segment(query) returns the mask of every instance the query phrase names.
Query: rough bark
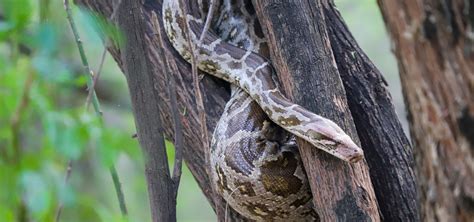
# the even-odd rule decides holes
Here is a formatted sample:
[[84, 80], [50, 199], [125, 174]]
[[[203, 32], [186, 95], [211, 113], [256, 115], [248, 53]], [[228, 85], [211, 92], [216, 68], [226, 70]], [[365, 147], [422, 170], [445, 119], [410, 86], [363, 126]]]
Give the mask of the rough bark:
[[474, 167], [473, 163], [474, 139], [474, 56], [473, 45], [474, 3], [470, 1], [456, 0], [416, 0], [382, 1], [378, 2], [394, 44], [394, 51], [397, 56], [404, 96], [408, 107], [409, 115], [410, 129], [415, 149], [416, 171], [419, 182], [422, 221], [472, 221], [474, 217]]
[[[380, 211], [385, 219], [411, 219], [417, 212], [412, 199], [416, 191], [413, 187], [413, 174], [410, 167], [410, 147], [393, 110], [393, 106], [380, 74], [358, 47], [339, 16], [326, 1], [310, 3], [303, 1], [292, 1], [292, 4], [310, 4], [311, 7], [298, 9], [297, 14], [307, 14], [306, 21], [311, 27], [313, 36], [302, 35], [316, 47], [308, 50], [309, 59], [290, 49], [295, 41], [294, 32], [275, 34], [285, 36], [282, 42], [270, 47], [274, 50], [279, 47], [289, 55], [294, 55], [293, 62], [288, 62], [288, 73], [281, 75], [282, 82], [299, 84], [304, 88], [297, 89], [289, 84], [284, 88], [299, 103], [339, 122], [356, 138], [356, 127], [370, 168], [370, 174], [380, 206]], [[182, 118], [184, 138], [184, 159], [204, 193], [214, 207], [209, 180], [204, 165], [205, 161], [197, 112], [195, 103], [190, 66], [176, 54], [166, 39], [164, 48], [159, 42], [152, 24], [151, 14], [154, 10], [161, 25], [161, 1], [146, 0], [143, 10], [146, 26], [144, 31], [145, 41], [148, 47], [144, 49], [150, 62], [153, 75], [152, 81], [154, 89], [159, 93], [149, 101], [152, 105], [164, 100], [159, 113], [166, 138], [173, 138], [173, 132], [170, 103], [166, 90], [165, 72], [166, 66], [160, 56], [165, 56], [172, 67], [176, 67], [180, 71], [173, 74], [177, 87], [178, 105], [183, 114]], [[325, 198], [319, 198], [320, 213], [324, 214], [324, 218], [332, 218], [342, 220], [379, 220], [375, 199], [365, 163], [353, 165], [344, 164], [313, 148], [303, 148], [307, 168], [318, 170], [311, 173], [313, 177], [318, 174], [313, 183], [314, 192]], [[227, 84], [206, 75], [201, 83], [207, 115], [208, 130], [212, 131], [229, 95]], [[79, 4], [109, 19], [111, 13], [113, 0], [74, 0]], [[124, 69], [120, 51], [112, 46], [109, 50], [121, 68]], [[304, 72], [297, 65], [304, 61], [312, 73], [324, 73], [324, 75], [303, 76]], [[262, 20], [272, 20], [271, 10], [266, 13], [258, 13]], [[310, 78], [313, 87], [305, 86], [299, 78]], [[280, 7], [280, 12], [288, 17], [295, 16]], [[233, 211], [230, 221], [242, 219]], [[132, 94], [141, 91], [146, 89], [130, 88]], [[285, 60], [280, 60], [277, 68], [285, 67]], [[306, 97], [300, 92], [311, 93], [313, 97]], [[274, 55], [274, 59], [287, 57]], [[323, 85], [319, 80], [332, 85]], [[391, 206], [393, 213], [387, 213]], [[293, 23], [292, 29], [299, 26]], [[352, 123], [351, 113], [356, 126]], [[388, 199], [382, 199], [385, 194]], [[351, 111], [347, 111], [348, 104]], [[342, 87], [341, 78], [345, 88]]]
[[145, 24], [142, 14], [142, 4], [138, 1], [123, 1], [117, 8], [117, 24], [120, 28], [124, 36], [125, 40], [120, 47], [123, 64], [123, 70], [126, 77], [130, 92], [138, 138], [143, 151], [145, 162], [145, 175], [147, 180], [149, 199], [152, 216], [152, 221], [176, 221], [176, 200], [173, 181], [171, 179], [163, 134], [163, 125], [160, 118], [156, 118], [155, 113], [160, 113], [163, 100], [159, 98], [159, 93], [164, 90], [155, 87], [156, 77], [151, 71], [151, 64], [147, 57], [147, 47], [145, 39]]
[[403, 130], [398, 118], [386, 83], [382, 75], [358, 45], [331, 1], [323, 1], [323, 8], [332, 49], [340, 75], [344, 85], [349, 105], [366, 158], [369, 167], [371, 180], [373, 184], [383, 221], [419, 221], [419, 215], [418, 194], [413, 166], [414, 162], [410, 143]]
[[[259, 0], [253, 2], [262, 25], [264, 29], [270, 45], [273, 64], [278, 74], [287, 96], [297, 104], [301, 104], [312, 111], [335, 121], [356, 141], [358, 141], [357, 135], [350, 111], [348, 107], [344, 88], [338, 72], [332, 52], [321, 3], [320, 1], [289, 1], [284, 3], [278, 0]], [[335, 158], [298, 138], [299, 148], [312, 190], [315, 209], [322, 221], [378, 221], [380, 218], [373, 188], [371, 183], [367, 164], [363, 160], [355, 164], [348, 164]]]
[[[184, 141], [183, 152], [183, 156], [186, 163], [212, 207], [215, 207], [209, 178], [206, 172], [205, 164], [204, 149], [202, 146], [200, 124], [194, 96], [194, 91], [192, 83], [192, 78], [190, 66], [186, 61], [182, 60], [166, 38], [159, 40], [153, 24], [162, 24], [161, 19], [161, 1], [148, 0], [144, 2], [142, 7], [144, 19], [146, 26], [143, 35], [147, 48], [143, 49], [146, 53], [148, 59], [152, 67], [150, 67], [153, 78], [144, 80], [153, 85], [153, 90], [158, 91], [156, 95], [141, 98], [146, 99], [150, 106], [156, 105], [162, 101], [160, 108], [160, 112], [153, 112], [148, 118], [153, 119], [159, 117], [166, 138], [170, 139], [174, 138], [173, 126], [171, 114], [172, 110], [169, 96], [166, 89], [167, 85], [166, 76], [167, 66], [163, 61], [162, 56], [166, 56], [167, 65], [180, 72], [171, 73], [176, 83], [176, 88], [178, 103], [178, 107], [182, 116], [181, 117]], [[207, 134], [212, 136], [212, 131], [223, 110], [225, 103], [229, 99], [230, 92], [226, 84], [218, 79], [205, 75], [201, 82], [201, 89], [203, 93], [204, 104], [207, 108], [206, 112], [207, 128], [211, 131]], [[75, 3], [105, 18], [110, 18], [112, 13], [114, 3], [119, 1], [109, 0], [75, 0]], [[125, 68], [122, 59], [123, 52], [114, 46], [107, 48], [122, 70]], [[228, 215], [230, 221], [243, 220], [242, 217], [230, 208]], [[138, 87], [129, 89], [131, 95], [145, 91], [147, 89]], [[156, 13], [158, 20], [157, 22], [152, 21], [152, 13]], [[219, 221], [223, 221], [225, 215], [220, 215]], [[152, 125], [154, 121], [150, 121], [149, 124]], [[224, 208], [219, 210], [224, 213]], [[160, 33], [165, 33], [162, 29]], [[219, 206], [224, 207], [221, 203]]]

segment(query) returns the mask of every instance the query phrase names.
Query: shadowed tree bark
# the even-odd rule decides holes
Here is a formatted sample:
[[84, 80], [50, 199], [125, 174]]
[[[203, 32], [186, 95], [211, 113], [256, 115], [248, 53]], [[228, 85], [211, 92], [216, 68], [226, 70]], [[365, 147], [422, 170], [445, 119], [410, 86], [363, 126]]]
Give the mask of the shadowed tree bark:
[[[334, 220], [378, 221], [382, 218], [387, 221], [404, 220], [416, 221], [418, 214], [416, 200], [417, 195], [411, 165], [411, 148], [396, 117], [391, 100], [381, 75], [357, 45], [330, 1], [321, 0], [313, 1], [292, 0], [287, 2], [277, 1], [254, 1], [259, 18], [262, 22], [271, 43], [272, 58], [284, 89], [294, 101], [341, 124], [357, 142], [357, 133], [366, 155], [366, 161], [350, 165], [337, 160], [318, 150], [301, 142], [301, 151], [311, 182], [314, 198], [314, 202], [323, 221]], [[214, 205], [208, 177], [206, 173], [204, 153], [201, 138], [200, 125], [194, 97], [190, 67], [172, 48], [167, 39], [159, 40], [156, 29], [153, 25], [152, 12], [158, 16], [158, 24], [161, 24], [161, 1], [148, 0], [144, 2], [142, 10], [146, 27], [142, 35], [148, 47], [144, 49], [151, 65], [153, 88], [159, 92], [150, 102], [162, 103], [158, 114], [162, 121], [164, 132], [167, 138], [174, 138], [169, 97], [166, 90], [165, 67], [176, 67], [177, 72], [173, 73], [177, 88], [178, 107], [182, 112], [182, 117], [184, 140], [184, 159], [207, 198]], [[229, 96], [228, 84], [206, 75], [201, 82], [207, 117], [208, 133], [210, 136]], [[109, 19], [112, 10], [113, 0], [75, 0], [75, 2]], [[113, 46], [108, 49], [123, 70], [122, 52]], [[230, 216], [231, 221], [243, 220], [240, 216], [234, 212]], [[136, 89], [130, 88], [132, 96], [148, 88]], [[166, 62], [160, 58], [166, 56]], [[219, 215], [222, 221], [224, 215]], [[127, 78], [141, 78], [130, 76]]]
[[474, 221], [474, 167], [473, 163], [474, 139], [474, 35], [474, 2], [461, 0], [414, 0], [384, 1], [378, 0], [379, 5], [394, 43], [394, 50], [398, 60], [399, 67], [404, 96], [408, 109], [411, 134], [415, 149], [416, 171], [418, 177], [421, 202], [421, 213], [423, 221]]
[[[344, 129], [354, 140], [358, 142], [355, 126], [348, 106], [345, 91], [337, 69], [331, 48], [321, 3], [320, 1], [290, 1], [283, 3], [277, 0], [257, 0], [254, 4], [262, 26], [266, 32], [272, 54], [272, 60], [287, 96], [312, 111], [333, 120]], [[376, 221], [380, 218], [373, 188], [370, 179], [367, 165], [364, 161], [354, 164], [347, 164], [314, 147], [298, 138], [299, 148], [312, 190], [315, 209], [322, 221]]]
[[161, 118], [156, 118], [155, 113], [160, 113], [164, 102], [159, 93], [165, 90], [154, 87], [157, 76], [151, 72], [152, 63], [147, 58], [145, 31], [146, 27], [142, 12], [141, 4], [137, 1], [123, 1], [121, 4], [114, 7], [114, 12], [118, 27], [121, 29], [124, 39], [120, 44], [122, 67], [128, 83], [136, 126], [138, 139], [142, 148], [145, 161], [145, 174], [147, 182], [152, 221], [176, 221], [176, 191], [177, 187], [171, 177], [169, 169], [163, 132], [163, 126]]

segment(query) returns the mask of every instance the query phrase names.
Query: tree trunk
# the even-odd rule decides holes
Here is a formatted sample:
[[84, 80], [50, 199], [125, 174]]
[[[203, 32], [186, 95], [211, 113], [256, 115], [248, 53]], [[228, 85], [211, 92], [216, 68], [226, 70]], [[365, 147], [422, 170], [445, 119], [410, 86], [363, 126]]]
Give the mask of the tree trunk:
[[474, 167], [473, 163], [474, 139], [474, 29], [474, 2], [461, 0], [412, 0], [386, 1], [378, 0], [379, 5], [394, 43], [394, 50], [398, 60], [400, 73], [404, 96], [408, 107], [411, 133], [415, 149], [416, 171], [419, 182], [422, 221], [472, 221], [474, 217]]
[[[342, 80], [347, 100], [370, 170], [370, 175], [378, 202], [382, 218], [386, 221], [418, 221], [418, 214], [417, 193], [414, 175], [412, 168], [413, 163], [411, 148], [398, 120], [389, 94], [386, 88], [386, 84], [381, 74], [359, 47], [350, 33], [334, 6], [332, 1], [291, 1], [295, 4], [280, 4], [276, 1], [255, 1], [259, 18], [269, 30], [267, 34], [274, 48], [272, 60], [280, 74], [280, 78], [287, 91], [295, 95], [300, 95], [296, 102], [309, 106], [315, 111], [330, 116], [334, 119], [339, 119], [336, 115], [338, 108], [334, 107], [333, 101], [328, 101], [321, 97], [330, 98], [334, 95], [346, 97], [333, 88], [338, 84], [339, 75]], [[336, 170], [330, 172], [326, 169], [317, 172], [321, 165], [317, 162], [326, 161], [322, 159], [314, 161], [308, 158], [315, 158], [303, 149], [302, 152], [310, 178], [315, 176], [328, 175], [329, 179], [312, 180], [313, 184], [317, 182], [319, 192], [316, 200], [321, 202], [315, 204], [323, 209], [332, 207], [330, 201], [338, 200], [338, 194], [328, 199], [323, 198], [342, 187], [338, 186], [326, 190], [322, 183], [330, 183], [331, 178], [341, 178], [341, 173]], [[362, 220], [363, 214], [354, 213], [359, 207], [344, 206], [347, 211], [353, 210], [354, 220]], [[338, 70], [333, 70], [331, 57], [335, 58]], [[313, 88], [304, 90], [309, 85], [308, 81], [315, 83]], [[323, 85], [330, 85], [331, 89], [324, 92]], [[315, 27], [309, 34], [305, 33], [311, 26]], [[356, 171], [358, 177], [363, 176], [362, 171]], [[308, 23], [303, 23], [307, 17], [311, 17]], [[299, 58], [299, 63], [294, 63], [294, 58]], [[314, 40], [319, 46], [311, 46]], [[304, 92], [307, 98], [301, 98]], [[346, 121], [352, 117], [345, 116]], [[312, 76], [304, 76], [311, 72]], [[355, 198], [353, 203], [358, 203]]]
[[[151, 80], [139, 76], [127, 77], [127, 82], [133, 78], [139, 78], [135, 81], [148, 81], [153, 83], [153, 90], [158, 90], [159, 94], [154, 98], [147, 96], [140, 98], [147, 101], [149, 106], [160, 106], [160, 112], [147, 117], [151, 119], [160, 117], [165, 137], [170, 139], [174, 138], [171, 103], [167, 90], [166, 72], [169, 67], [179, 72], [171, 73], [176, 83], [176, 88], [179, 110], [182, 115], [181, 117], [184, 140], [183, 151], [183, 158], [204, 194], [215, 210], [215, 206], [211, 188], [210, 180], [206, 172], [204, 150], [198, 113], [196, 106], [190, 66], [186, 61], [182, 60], [166, 38], [162, 25], [159, 27], [165, 39], [159, 39], [155, 24], [161, 24], [161, 5], [162, 1], [148, 0], [142, 4], [142, 11], [146, 25], [143, 35], [147, 47], [145, 52], [152, 67], [150, 69], [154, 76]], [[205, 74], [199, 86], [203, 93], [204, 106], [208, 108], [206, 112], [208, 135], [212, 135], [213, 130], [223, 110], [224, 106], [230, 95], [230, 91], [224, 82]], [[76, 4], [88, 9], [111, 22], [111, 15], [117, 1], [111, 0], [74, 0]], [[123, 52], [114, 46], [109, 46], [109, 51], [121, 69], [125, 71], [125, 65], [122, 59]], [[230, 208], [230, 212], [227, 219], [231, 221], [242, 221], [243, 219], [240, 215]], [[148, 88], [129, 87], [131, 96], [140, 95], [143, 90], [152, 90]], [[225, 205], [218, 204], [222, 209], [216, 211], [225, 212]], [[153, 21], [152, 16], [155, 12], [158, 21]], [[148, 127], [153, 127], [153, 121], [148, 121]], [[219, 215], [219, 221], [224, 221], [224, 215]], [[138, 112], [146, 112], [136, 107], [133, 109]], [[166, 62], [161, 57], [166, 56]]]
[[164, 102], [159, 94], [162, 89], [156, 89], [153, 83], [156, 82], [156, 76], [150, 70], [152, 66], [151, 62], [147, 58], [145, 35], [145, 23], [142, 14], [141, 4], [137, 1], [125, 1], [115, 8], [116, 12], [117, 24], [121, 30], [125, 40], [120, 46], [121, 53], [122, 68], [126, 77], [130, 92], [137, 132], [137, 136], [140, 143], [145, 161], [145, 174], [147, 181], [151, 215], [153, 221], [167, 221], [172, 222], [176, 221], [176, 202], [175, 189], [176, 187], [171, 179], [163, 134], [163, 127], [162, 120], [154, 115], [154, 113], [160, 113]]
[[[271, 50], [273, 64], [278, 74], [284, 90], [289, 98], [311, 110], [336, 122], [357, 142], [357, 136], [342, 82], [339, 75], [331, 49], [322, 8], [320, 1], [290, 1], [284, 4], [277, 0], [255, 0], [254, 4], [262, 26], [266, 32]], [[347, 164], [314, 147], [298, 138], [299, 148], [312, 190], [315, 209], [322, 221], [378, 221], [380, 217], [373, 188], [371, 183], [367, 164], [363, 160], [355, 164]], [[292, 44], [288, 44], [291, 40]]]
[[[417, 219], [416, 191], [411, 166], [411, 148], [396, 117], [390, 97], [379, 72], [359, 48], [330, 2], [321, 0], [315, 1], [292, 0], [289, 4], [278, 1], [254, 1], [259, 18], [264, 24], [283, 25], [291, 25], [291, 31], [286, 32], [276, 26], [267, 28], [267, 35], [272, 43], [273, 61], [286, 91], [300, 104], [335, 120], [343, 126], [357, 142], [357, 133], [366, 155], [367, 164], [364, 162], [350, 165], [334, 159], [316, 149], [303, 144], [302, 153], [306, 167], [310, 175], [316, 206], [323, 219], [346, 220], [378, 221], [381, 217], [387, 221], [396, 220], [412, 221]], [[155, 99], [156, 103], [165, 101], [160, 108], [160, 116], [166, 137], [173, 138], [173, 131], [170, 104], [166, 89], [165, 73], [166, 67], [161, 57], [165, 56], [171, 67], [175, 67], [180, 72], [172, 73], [177, 84], [178, 105], [183, 114], [182, 118], [184, 138], [184, 159], [207, 198], [214, 207], [209, 178], [206, 173], [205, 161], [201, 138], [200, 125], [194, 97], [190, 67], [172, 48], [167, 39], [160, 41], [153, 26], [152, 13], [156, 13], [161, 25], [161, 1], [146, 0], [143, 10], [147, 27], [145, 31], [146, 52], [154, 75], [153, 86], [160, 92]], [[207, 115], [207, 125], [211, 136], [216, 122], [220, 116], [229, 93], [224, 82], [206, 75], [201, 83]], [[110, 19], [113, 0], [74, 0], [79, 4]], [[307, 51], [310, 60], [300, 53], [302, 48], [292, 48], [296, 38], [303, 42], [311, 42], [313, 47]], [[299, 33], [296, 29], [307, 29], [288, 17], [294, 16], [295, 9], [301, 15], [294, 18], [302, 18], [311, 29], [311, 33]], [[109, 50], [121, 68], [124, 69], [122, 52], [112, 46]], [[234, 211], [231, 215], [230, 221], [243, 220]], [[298, 64], [290, 61], [304, 62], [304, 69], [298, 67]], [[129, 93], [134, 96], [141, 89], [129, 89], [138, 91]], [[301, 80], [304, 78], [311, 78], [308, 83]], [[278, 21], [280, 13], [285, 20]], [[286, 7], [292, 6], [293, 12]], [[308, 5], [303, 8], [297, 5]], [[304, 94], [312, 95], [306, 98]]]

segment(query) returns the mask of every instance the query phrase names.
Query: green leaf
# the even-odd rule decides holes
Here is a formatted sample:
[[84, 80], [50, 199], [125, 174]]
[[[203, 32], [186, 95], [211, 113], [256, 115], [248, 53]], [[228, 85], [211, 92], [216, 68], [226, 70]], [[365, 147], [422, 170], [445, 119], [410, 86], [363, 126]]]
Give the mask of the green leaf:
[[72, 73], [69, 72], [67, 67], [63, 61], [53, 58], [47, 57], [43, 55], [38, 55], [33, 57], [33, 65], [40, 77], [41, 77], [46, 81], [52, 83], [72, 83], [73, 78]]
[[35, 217], [35, 218], [39, 218], [43, 217], [47, 214], [47, 210], [51, 207], [52, 201], [52, 195], [48, 185], [41, 175], [32, 171], [27, 171], [22, 173], [21, 177], [20, 182], [23, 192], [23, 197], [25, 202], [28, 209]]
[[3, 205], [0, 205], [0, 221], [14, 221], [14, 210], [5, 205], [1, 204]]
[[81, 9], [81, 15], [79, 18], [80, 22], [85, 24], [86, 27], [91, 27], [94, 29], [90, 31], [95, 31], [100, 30], [100, 32], [105, 34], [105, 36], [111, 39], [114, 43], [119, 44], [123, 44], [123, 39], [124, 41], [123, 35], [118, 27], [113, 24], [109, 22], [101, 16], [89, 10], [82, 8]]
[[15, 28], [14, 24], [10, 23], [12, 22], [6, 21], [0, 21], [0, 39], [2, 39], [10, 32]]
[[50, 56], [59, 49], [58, 40], [58, 32], [57, 27], [53, 26], [53, 24], [49, 23], [39, 23], [32, 35], [27, 36], [26, 41], [30, 47], [35, 49], [38, 53], [46, 56]]
[[5, 0], [1, 2], [0, 3], [1, 5], [4, 10], [3, 11], [4, 14], [7, 20], [11, 22], [15, 27], [16, 29], [20, 30], [25, 28], [28, 24], [31, 18], [31, 17], [34, 13], [33, 5], [31, 1], [32, 0]]
[[54, 149], [61, 155], [73, 160], [77, 159], [81, 156], [84, 149], [89, 140], [90, 135], [90, 131], [95, 128], [81, 122], [77, 116], [69, 115], [67, 113], [51, 112], [46, 114], [43, 123], [47, 137], [47, 139]]

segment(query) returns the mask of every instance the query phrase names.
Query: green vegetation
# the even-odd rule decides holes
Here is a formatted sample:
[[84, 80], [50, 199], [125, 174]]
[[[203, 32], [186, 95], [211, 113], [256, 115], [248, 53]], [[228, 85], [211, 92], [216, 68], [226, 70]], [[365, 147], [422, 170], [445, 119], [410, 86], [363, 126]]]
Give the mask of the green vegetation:
[[[136, 139], [132, 138], [134, 127], [127, 89], [123, 76], [109, 55], [97, 86], [105, 123], [101, 124], [92, 107], [87, 110], [85, 105], [87, 95], [86, 84], [87, 80], [61, 1], [6, 0], [0, 2], [0, 13], [2, 17], [0, 21], [0, 221], [9, 221], [20, 220], [22, 216], [39, 221], [54, 221], [59, 204], [64, 204], [61, 221], [119, 221], [121, 217], [118, 203], [108, 170], [112, 163], [116, 165], [122, 182], [131, 221], [150, 221], [147, 197], [147, 193], [140, 148]], [[103, 49], [103, 43], [94, 30], [98, 19], [74, 8], [73, 13], [80, 29], [87, 55], [92, 69], [97, 71]], [[213, 218], [210, 207], [193, 210], [190, 206], [208, 206], [188, 170], [184, 170], [178, 212], [185, 216], [184, 211], [203, 214], [196, 218], [207, 219]], [[65, 179], [69, 160], [72, 164], [71, 177], [66, 185]], [[170, 148], [170, 161], [174, 158]]]

